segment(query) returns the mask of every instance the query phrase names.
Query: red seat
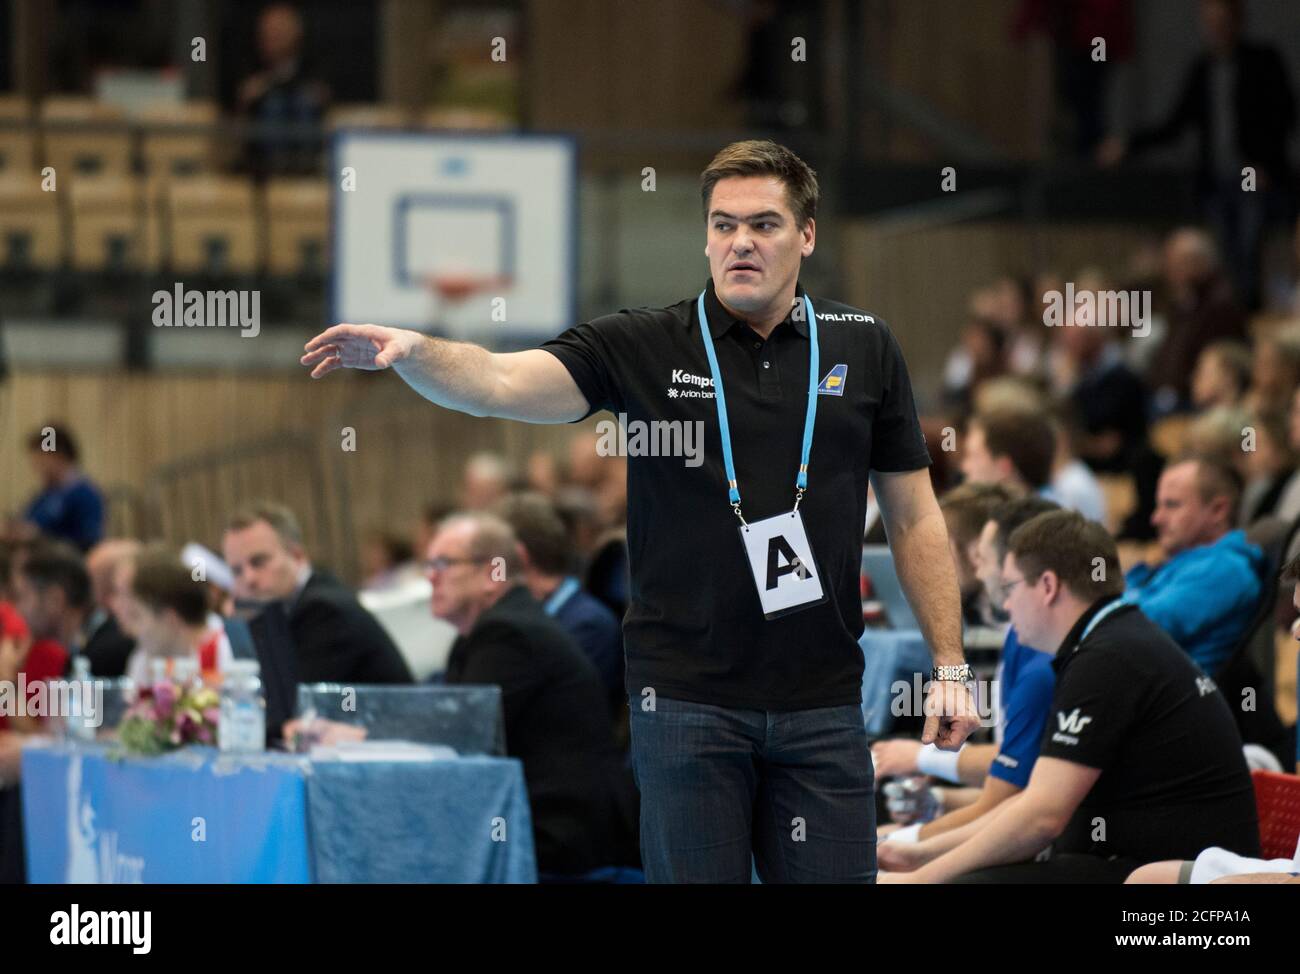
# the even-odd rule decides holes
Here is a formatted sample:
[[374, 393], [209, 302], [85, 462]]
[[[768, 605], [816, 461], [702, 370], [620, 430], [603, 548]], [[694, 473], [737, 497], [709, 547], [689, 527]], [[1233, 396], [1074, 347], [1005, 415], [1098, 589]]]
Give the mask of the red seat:
[[1252, 773], [1257, 803], [1262, 854], [1263, 859], [1291, 858], [1295, 854], [1300, 832], [1300, 776], [1257, 770]]

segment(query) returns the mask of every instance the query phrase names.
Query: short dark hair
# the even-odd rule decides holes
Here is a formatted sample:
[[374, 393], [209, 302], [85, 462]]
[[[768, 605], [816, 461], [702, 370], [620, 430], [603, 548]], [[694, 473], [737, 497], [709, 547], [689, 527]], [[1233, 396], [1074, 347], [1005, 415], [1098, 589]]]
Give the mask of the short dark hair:
[[992, 457], [1007, 456], [1019, 475], [1031, 489], [1038, 489], [1050, 482], [1056, 447], [1056, 436], [1049, 419], [1042, 414], [1004, 407], [973, 415], [970, 422], [979, 426], [984, 432], [986, 447]]
[[56, 587], [62, 590], [69, 605], [79, 609], [90, 608], [92, 595], [91, 581], [80, 552], [68, 544], [61, 542], [44, 541], [33, 546], [28, 556], [18, 570], [37, 590], [42, 592], [51, 587]]
[[997, 536], [995, 544], [999, 566], [1005, 557], [1009, 537], [1017, 528], [1040, 514], [1061, 510], [1058, 503], [1036, 495], [1032, 495], [1005, 502], [993, 510], [989, 517], [997, 526]]
[[794, 216], [798, 228], [803, 229], [810, 219], [815, 219], [819, 195], [819, 190], [815, 172], [791, 150], [770, 140], [748, 140], [732, 143], [721, 149], [701, 174], [701, 192], [705, 221], [709, 218], [712, 192], [717, 182], [725, 178], [752, 176], [774, 176], [782, 182], [785, 188], [787, 202]]
[[993, 511], [1007, 502], [1011, 496], [1005, 486], [998, 484], [976, 483], [964, 483], [946, 492], [939, 501], [950, 534], [961, 549], [977, 538]]
[[205, 583], [194, 579], [191, 569], [182, 562], [179, 553], [160, 547], [154, 547], [141, 554], [136, 563], [132, 584], [133, 594], [147, 607], [156, 613], [170, 608], [188, 625], [195, 626], [203, 624], [208, 614], [208, 598]]
[[244, 530], [261, 521], [270, 525], [284, 545], [303, 547], [303, 537], [300, 525], [292, 510], [284, 505], [267, 501], [261, 501], [240, 509], [227, 522], [226, 531]]
[[573, 569], [573, 546], [566, 526], [553, 504], [542, 494], [535, 492], [520, 492], [506, 497], [498, 504], [496, 512], [510, 525], [533, 565], [542, 572], [553, 575], [566, 574]]
[[[1045, 571], [1053, 571], [1064, 586], [1080, 599], [1090, 603], [1104, 597], [1120, 595], [1124, 590], [1125, 584], [1115, 543], [1105, 528], [1073, 511], [1060, 510], [1038, 514], [1014, 530], [1007, 541], [1007, 552], [1013, 556], [1027, 581], [1037, 580]], [[1101, 580], [1095, 577], [1097, 557], [1103, 559]]]
[[[73, 463], [79, 462], [80, 452], [76, 439], [68, 428], [59, 424], [47, 423], [41, 428], [31, 433], [28, 438], [28, 446], [30, 451], [53, 453], [62, 457]], [[53, 450], [46, 450], [44, 446], [47, 431], [52, 434]]]

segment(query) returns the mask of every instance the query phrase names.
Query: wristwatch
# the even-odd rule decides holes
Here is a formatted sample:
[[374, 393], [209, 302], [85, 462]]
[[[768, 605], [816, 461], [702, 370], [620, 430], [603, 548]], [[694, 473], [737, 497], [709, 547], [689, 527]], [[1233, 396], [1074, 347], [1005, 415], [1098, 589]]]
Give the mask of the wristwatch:
[[974, 673], [969, 664], [933, 666], [931, 678], [934, 681], [967, 683], [974, 680]]

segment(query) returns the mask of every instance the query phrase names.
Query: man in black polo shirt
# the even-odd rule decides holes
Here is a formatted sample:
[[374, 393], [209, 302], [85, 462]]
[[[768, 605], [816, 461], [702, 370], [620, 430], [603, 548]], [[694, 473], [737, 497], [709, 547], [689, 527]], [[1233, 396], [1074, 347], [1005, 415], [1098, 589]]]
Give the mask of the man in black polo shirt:
[[[1036, 647], [1054, 647], [1056, 684], [1051, 713], [1028, 787], [970, 826], [965, 841], [913, 872], [886, 874], [886, 882], [1120, 883], [1142, 862], [1191, 858], [1208, 846], [1219, 846], [1244, 855], [1258, 855], [1259, 838], [1253, 789], [1233, 716], [1216, 686], [1157, 625], [1119, 598], [1124, 584], [1114, 543], [1102, 527], [1071, 511], [1040, 514], [1011, 533], [1003, 567], [1004, 604], [1023, 643]], [[1031, 861], [1050, 846], [1050, 859]]]
[[505, 354], [372, 325], [337, 325], [308, 342], [302, 361], [316, 378], [341, 367], [394, 369], [421, 395], [450, 409], [536, 422], [574, 422], [605, 408], [617, 414], [627, 433], [631, 602], [624, 623], [634, 767], [642, 794], [642, 856], [650, 881], [749, 881], [752, 857], [764, 881], [866, 881], [876, 873], [872, 772], [860, 710], [862, 620], [858, 582], [868, 477], [875, 488], [902, 581], [939, 668], [929, 693], [924, 740], [955, 750], [977, 724], [962, 657], [958, 592], [945, 529], [928, 477], [928, 457], [899, 346], [884, 322], [857, 309], [807, 295], [798, 280], [802, 260], [814, 252], [817, 185], [813, 171], [789, 150], [769, 142], [740, 142], [724, 148], [701, 176], [711, 277], [700, 294], [664, 308], [626, 310], [573, 327], [541, 349]]

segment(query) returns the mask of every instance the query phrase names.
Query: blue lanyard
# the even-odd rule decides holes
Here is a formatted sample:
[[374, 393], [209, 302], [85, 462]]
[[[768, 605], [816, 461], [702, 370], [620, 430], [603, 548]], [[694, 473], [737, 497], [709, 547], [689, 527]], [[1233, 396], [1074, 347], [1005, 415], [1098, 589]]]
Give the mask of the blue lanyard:
[[1075, 648], [1077, 649], [1099, 623], [1110, 614], [1127, 603], [1123, 602], [1121, 597], [1117, 596], [1115, 600], [1097, 613], [1085, 628]]
[[[728, 495], [732, 507], [742, 524], [746, 524], [740, 509], [740, 497], [734, 465], [728, 419], [721, 376], [705, 310], [705, 291], [701, 291], [697, 301], [699, 324], [711, 371], [719, 422], [724, 463], [728, 484]], [[808, 401], [803, 434], [801, 461], [796, 479], [795, 512], [809, 482], [807, 474], [813, 437], [818, 395], [819, 350], [816, 320], [811, 302], [806, 293], [803, 298], [808, 321], [810, 344]]]
[[568, 576], [546, 601], [544, 605], [544, 610], [547, 615], [555, 616], [579, 589], [579, 581], [574, 577]]

